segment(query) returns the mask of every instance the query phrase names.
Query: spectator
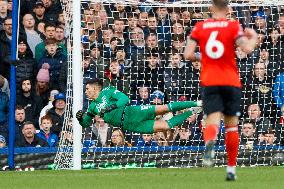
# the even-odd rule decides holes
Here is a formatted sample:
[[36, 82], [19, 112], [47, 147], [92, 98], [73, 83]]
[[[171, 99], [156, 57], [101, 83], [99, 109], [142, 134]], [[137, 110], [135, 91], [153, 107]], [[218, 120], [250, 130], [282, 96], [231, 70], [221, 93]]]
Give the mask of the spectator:
[[108, 125], [110, 124], [105, 123], [103, 119], [98, 116], [96, 116], [95, 119], [95, 124], [92, 128], [92, 132], [93, 132], [95, 136], [94, 135], [94, 140], [96, 140], [97, 141], [96, 146], [101, 146], [105, 147], [110, 142], [112, 133], [112, 128]]
[[102, 29], [102, 50], [103, 48], [102, 54], [101, 52], [102, 57], [106, 58], [110, 58], [111, 54], [110, 52], [111, 52], [110, 46], [111, 42], [111, 39], [116, 39], [112, 37], [114, 32], [112, 28], [108, 28], [108, 27]]
[[0, 74], [9, 80], [10, 78], [10, 63], [7, 61], [10, 57], [11, 53], [11, 49], [12, 31], [12, 19], [11, 17], [7, 17], [4, 19], [3, 30], [0, 31], [0, 50], [1, 48], [0, 55]]
[[[170, 17], [171, 23], [176, 23], [180, 21], [181, 17], [180, 12], [180, 8], [174, 8], [170, 14]], [[180, 23], [183, 25], [183, 22]]]
[[280, 34], [283, 35], [284, 33], [284, 13], [283, 12], [279, 14], [278, 23], [278, 24], [280, 28]]
[[0, 30], [4, 29], [1, 27], [3, 27], [4, 19], [7, 18], [8, 14], [8, 8], [7, 10], [8, 6], [8, 2], [4, 0], [0, 1]]
[[109, 70], [108, 71], [107, 69], [105, 74], [107, 83], [114, 86], [120, 91], [124, 92], [125, 94], [129, 94], [130, 88], [129, 90], [129, 85], [130, 85], [128, 80], [127, 77], [125, 77], [123, 72], [122, 72], [119, 64], [117, 60], [112, 60], [110, 64]]
[[143, 28], [137, 27], [135, 28], [134, 28], [130, 36], [130, 45], [126, 47], [126, 55], [127, 59], [130, 59], [137, 62], [137, 61], [141, 59], [139, 57], [145, 53], [145, 46], [144, 33], [142, 29]]
[[46, 46], [46, 50], [43, 55], [43, 57], [39, 60], [38, 67], [39, 68], [41, 68], [44, 63], [48, 63], [50, 67], [49, 70], [50, 82], [50, 86], [53, 88], [59, 88], [60, 86], [60, 82], [59, 78], [64, 78], [68, 77], [66, 75], [67, 73], [60, 70], [68, 70], [66, 69], [67, 65], [67, 58], [62, 51], [62, 50], [57, 44], [56, 40], [54, 39], [47, 39], [45, 42]]
[[147, 27], [145, 27], [143, 28], [145, 40], [151, 33], [153, 34], [157, 34], [158, 21], [156, 16], [153, 14], [149, 14], [148, 17], [148, 22]]
[[127, 14], [127, 25], [125, 29], [127, 36], [128, 39], [130, 36], [130, 34], [135, 27], [137, 27], [138, 23], [138, 15], [135, 13], [131, 13]]
[[153, 146], [158, 146], [157, 142], [153, 140], [153, 135], [151, 134], [142, 134], [140, 138], [138, 140], [136, 146], [139, 146], [137, 147], [142, 146], [140, 147], [147, 146], [151, 146], [155, 147]]
[[41, 118], [46, 115], [48, 111], [52, 108], [53, 108], [53, 106], [54, 96], [58, 94], [59, 92], [58, 90], [54, 89], [50, 91], [49, 100], [47, 105], [41, 110], [39, 118], [39, 125], [41, 125]]
[[175, 21], [172, 27], [172, 35], [178, 34], [176, 35], [184, 34], [184, 29], [182, 21], [177, 21], [176, 23]]
[[191, 132], [190, 128], [186, 127], [181, 127], [183, 128], [180, 128], [178, 133], [173, 144], [173, 145], [178, 146], [190, 146], [192, 145], [191, 138], [192, 133]]
[[[36, 62], [39, 62], [40, 60], [44, 55], [46, 47], [45, 41], [38, 44], [35, 49], [35, 58]], [[46, 39], [55, 38], [55, 26], [51, 24], [45, 24], [44, 30], [44, 34]], [[67, 58], [67, 48], [63, 45], [65, 44], [59, 43], [58, 46], [59, 49], [61, 49], [63, 56], [64, 54]]]
[[274, 100], [279, 110], [281, 110], [284, 104], [284, 72], [283, 72], [277, 76], [274, 82], [273, 90], [273, 94]]
[[265, 117], [262, 116], [262, 113], [259, 105], [257, 104], [253, 104], [249, 105], [247, 110], [248, 118], [251, 121], [255, 124], [256, 128], [256, 133], [259, 134], [266, 131], [271, 127], [271, 123], [269, 119]]
[[147, 28], [148, 20], [148, 12], [143, 11], [145, 12], [140, 12], [138, 22], [138, 27], [142, 28], [143, 30], [146, 26]]
[[40, 97], [35, 94], [32, 89], [32, 81], [29, 79], [23, 79], [21, 87], [21, 91], [17, 96], [17, 105], [21, 105], [25, 110], [26, 120], [29, 121], [33, 122], [37, 129], [38, 127], [39, 129], [38, 120], [40, 112], [43, 107], [42, 101]]
[[240, 78], [246, 78], [248, 74], [249, 74], [252, 69], [253, 71], [253, 62], [251, 58], [249, 58], [249, 57], [246, 53], [242, 51], [240, 47], [237, 47], [236, 50], [236, 59], [238, 64], [240, 76]]
[[28, 121], [24, 123], [22, 130], [23, 137], [20, 140], [16, 141], [15, 146], [20, 147], [47, 147], [48, 145], [48, 143], [44, 140], [40, 138], [36, 135], [36, 130], [34, 124], [31, 122]]
[[168, 146], [168, 142], [164, 133], [162, 132], [158, 132], [154, 133], [153, 137], [154, 141], [159, 145], [157, 146]]
[[37, 0], [34, 5], [33, 10], [35, 22], [35, 26], [37, 27], [40, 22], [46, 22], [45, 12], [45, 8], [43, 2], [41, 0]]
[[4, 137], [5, 136], [0, 135], [0, 149], [6, 147], [6, 141]]
[[66, 41], [66, 39], [64, 35], [64, 28], [60, 26], [56, 26], [55, 30], [55, 34], [54, 38], [55, 38], [58, 44], [62, 44], [66, 47], [67, 46]]
[[55, 134], [51, 132], [51, 127], [53, 126], [52, 123], [52, 118], [46, 115], [41, 118], [40, 132], [38, 133], [37, 134], [38, 137], [46, 141], [50, 147], [56, 147], [58, 144], [58, 136]]
[[186, 40], [185, 42], [184, 34], [174, 34], [172, 37], [172, 47], [169, 47], [167, 51], [168, 51], [169, 54], [174, 53], [176, 51], [182, 54], [184, 51]]
[[7, 94], [3, 92], [2, 91], [0, 88], [0, 125], [2, 125], [6, 124], [6, 123], [8, 120], [9, 104], [9, 98]]
[[185, 93], [190, 101], [195, 101], [201, 99], [202, 89], [200, 85], [200, 77], [201, 63], [200, 61], [196, 61], [191, 63], [191, 67], [188, 69], [189, 68], [185, 68]]
[[157, 7], [156, 9], [156, 13], [158, 17], [158, 22], [157, 33], [158, 37], [159, 45], [164, 46], [166, 47], [171, 45], [171, 23], [169, 18], [168, 11], [167, 7]]
[[269, 70], [273, 73], [273, 76], [275, 76], [284, 71], [284, 67], [283, 60], [284, 60], [283, 56], [282, 56], [284, 52], [283, 45], [283, 40], [281, 40], [282, 36], [281, 38], [280, 30], [279, 26], [275, 26], [270, 30], [269, 35], [267, 42], [267, 48], [266, 46], [267, 51], [266, 56], [267, 57], [266, 60], [270, 63], [267, 65]]
[[259, 135], [258, 139], [259, 145], [263, 145], [267, 146], [274, 145], [278, 144], [278, 143], [277, 139], [275, 135], [275, 131], [271, 128], [268, 129], [268, 130]]
[[[15, 139], [18, 140], [22, 137], [22, 130], [23, 124], [25, 120], [25, 109], [21, 106], [17, 105], [15, 108]], [[7, 122], [5, 125], [0, 125], [0, 132], [5, 138], [7, 142], [9, 138], [9, 126]]]
[[10, 92], [9, 83], [7, 79], [1, 75], [0, 76], [0, 90], [5, 93], [9, 96], [10, 96]]
[[53, 127], [51, 128], [51, 132], [57, 135], [59, 137], [63, 127], [64, 116], [66, 104], [66, 99], [65, 94], [61, 93], [58, 93], [58, 94], [54, 96], [53, 107], [47, 113], [51, 118], [52, 119]]
[[20, 34], [21, 37], [26, 40], [28, 45], [34, 56], [35, 56], [35, 52], [36, 46], [42, 42], [42, 40], [40, 34], [36, 31], [35, 20], [32, 14], [25, 14], [23, 18], [23, 29], [22, 34]]
[[126, 141], [125, 141], [123, 132], [121, 131], [123, 130], [121, 130], [117, 128], [118, 129], [113, 129], [113, 131], [111, 137], [111, 141], [109, 146], [112, 147], [121, 147], [125, 146], [126, 147], [131, 147], [131, 144]]
[[163, 68], [159, 66], [160, 60], [159, 56], [157, 52], [153, 52], [147, 53], [147, 59], [146, 57], [145, 67], [143, 71], [138, 73], [138, 81], [137, 79], [138, 86], [145, 85], [149, 86], [150, 87], [150, 91], [152, 92], [155, 90], [165, 91], [164, 90], [164, 70]]
[[138, 97], [134, 100], [132, 100], [132, 104], [135, 105], [146, 105], [150, 104], [150, 92], [149, 87], [145, 86], [142, 86], [138, 87]]
[[260, 11], [260, 10], [258, 11], [252, 15], [254, 19], [254, 26], [255, 30], [257, 30], [259, 32], [266, 33], [267, 35], [267, 21], [266, 23], [267, 16], [264, 11]]
[[161, 60], [167, 59], [166, 58], [166, 51], [165, 47], [158, 45], [157, 34], [154, 33], [150, 33], [146, 38], [146, 45], [145, 50], [146, 52], [157, 51], [159, 55], [160, 58], [161, 56]]
[[42, 63], [42, 67], [39, 71], [37, 75], [36, 82], [35, 91], [37, 96], [38, 95], [42, 100], [42, 102], [44, 106], [48, 104], [49, 98], [48, 100], [50, 91], [49, 84], [50, 78], [49, 69], [50, 67], [48, 63], [44, 63], [43, 65]]
[[[125, 21], [124, 19], [120, 19], [123, 17], [118, 17], [114, 19], [113, 29], [114, 31], [114, 36], [118, 38], [118, 40], [119, 38], [121, 42], [124, 46], [125, 45], [126, 39], [127, 39], [124, 32], [125, 28]], [[128, 42], [127, 42], [126, 45], [130, 43]]]
[[249, 120], [245, 120], [242, 125], [241, 132], [241, 136], [240, 145], [244, 147], [246, 149], [252, 149], [254, 145], [256, 145], [257, 140], [256, 139], [256, 128], [255, 123]]
[[185, 27], [185, 31], [186, 35], [189, 34], [190, 30], [190, 24], [191, 20], [190, 16], [191, 17], [190, 13], [187, 8], [182, 8], [181, 13], [181, 21], [183, 21], [183, 26]]
[[264, 116], [275, 117], [275, 113], [272, 102], [272, 81], [273, 81], [270, 73], [268, 73], [265, 64], [261, 62], [258, 62], [258, 63], [254, 65], [254, 69], [249, 77], [243, 79], [247, 80], [243, 83], [245, 83], [244, 88], [245, 94], [246, 104], [259, 104], [259, 105], [262, 111], [263, 109]]
[[49, 0], [42, 0], [42, 1], [44, 4], [45, 10], [45, 14], [47, 23], [49, 23], [56, 24], [58, 19], [58, 17], [60, 13], [62, 10], [61, 3], [57, 1]]
[[165, 92], [168, 96], [168, 100], [172, 102], [173, 101], [177, 101], [180, 95], [184, 93], [183, 89], [185, 85], [185, 73], [184, 64], [183, 64], [181, 55], [178, 53], [172, 53], [174, 54], [170, 55], [168, 68], [167, 66], [165, 69], [164, 75], [165, 85]]
[[19, 94], [21, 87], [21, 81], [26, 78], [28, 78], [32, 80], [33, 81], [35, 81], [37, 69], [35, 60], [33, 58], [33, 54], [27, 43], [28, 42], [24, 39], [19, 39], [18, 44], [18, 57], [19, 61], [17, 61], [16, 74], [16, 82], [17, 94]]

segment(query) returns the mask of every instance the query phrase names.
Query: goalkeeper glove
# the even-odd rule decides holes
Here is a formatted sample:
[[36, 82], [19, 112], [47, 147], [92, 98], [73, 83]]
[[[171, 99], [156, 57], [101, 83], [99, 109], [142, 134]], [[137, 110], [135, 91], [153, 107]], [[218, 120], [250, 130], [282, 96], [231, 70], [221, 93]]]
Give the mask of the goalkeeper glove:
[[80, 110], [76, 113], [76, 117], [79, 122], [81, 122], [83, 119], [83, 112], [84, 111]]
[[104, 114], [109, 112], [117, 108], [117, 105], [115, 104], [113, 104], [109, 106], [104, 109], [103, 108], [100, 112], [100, 117], [103, 118]]

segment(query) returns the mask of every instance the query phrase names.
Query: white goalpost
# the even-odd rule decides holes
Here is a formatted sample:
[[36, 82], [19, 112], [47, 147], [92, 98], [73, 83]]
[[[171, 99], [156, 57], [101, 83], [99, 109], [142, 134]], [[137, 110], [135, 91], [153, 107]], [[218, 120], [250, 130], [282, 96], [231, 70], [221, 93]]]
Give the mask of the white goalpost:
[[[65, 118], [58, 149], [54, 162], [56, 165], [56, 169], [66, 169], [79, 170], [83, 167], [102, 168], [117, 167], [115, 168], [126, 167], [148, 167], [160, 165], [156, 167], [191, 167], [202, 166], [201, 159], [204, 150], [201, 145], [185, 147], [175, 146], [171, 146], [151, 148], [135, 147], [130, 148], [116, 147], [106, 147], [98, 148], [93, 144], [87, 147], [83, 146], [87, 140], [93, 142], [91, 138], [95, 135], [93, 129], [96, 126], [92, 125], [90, 129], [82, 129], [76, 118], [76, 112], [83, 109], [83, 59], [86, 58], [85, 51], [90, 51], [91, 42], [83, 44], [82, 35], [89, 35], [90, 28], [87, 24], [83, 27], [82, 20], [83, 16], [82, 13], [84, 8], [83, 3], [87, 4], [89, 8], [91, 4], [101, 3], [107, 7], [120, 3], [124, 6], [142, 6], [154, 9], [158, 7], [176, 8], [180, 11], [183, 10], [192, 11], [196, 9], [204, 15], [209, 16], [208, 10], [212, 0], [183, 0], [171, 3], [165, 3], [154, 0], [147, 0], [142, 3], [138, 0], [60, 0], [64, 11], [67, 38], [68, 60], [68, 69]], [[246, 20], [245, 14], [249, 11], [250, 7], [261, 6], [272, 10], [272, 8], [279, 10], [284, 6], [284, 0], [231, 0], [231, 5], [236, 8], [234, 14], [236, 18], [248, 23], [248, 25], [252, 25], [251, 20]], [[242, 149], [245, 151], [240, 152], [239, 159], [242, 165], [270, 165], [273, 160], [275, 154], [284, 153], [283, 148], [277, 148], [276, 151], [262, 151], [258, 149], [257, 151]], [[225, 165], [225, 150], [221, 147], [217, 152], [216, 161], [219, 166]], [[106, 19], [114, 20], [114, 15], [118, 13], [111, 10]], [[191, 31], [192, 27], [190, 24], [184, 22], [183, 27]], [[105, 67], [110, 58], [103, 57], [102, 61]], [[137, 133], [130, 133], [131, 137], [141, 136]], [[251, 70], [246, 69], [244, 74], [246, 77]], [[186, 64], [184, 66], [187, 71], [192, 68]], [[279, 16], [279, 12], [278, 15], [272, 15], [272, 21]], [[125, 20], [126, 26], [128, 26], [127, 17], [120, 19]], [[193, 88], [193, 86], [183, 86], [184, 89]], [[136, 78], [129, 77], [129, 81], [135, 81]], [[110, 23], [107, 27], [113, 27], [113, 23]], [[191, 131], [194, 139], [196, 133]], [[244, 94], [250, 92], [245, 89]], [[270, 114], [268, 118], [274, 119]], [[243, 14], [239, 14], [240, 8]], [[284, 137], [284, 133], [278, 137]], [[101, 30], [105, 27], [100, 27]], [[191, 94], [184, 94], [189, 96]], [[269, 156], [269, 158], [264, 157]]]
[[80, 170], [81, 168], [81, 153], [82, 147], [81, 143], [82, 135], [82, 128], [76, 118], [76, 112], [82, 109], [83, 100], [82, 91], [82, 82], [79, 82], [83, 80], [82, 73], [82, 68], [81, 39], [81, 0], [77, 0], [73, 1], [73, 39], [77, 39], [73, 41], [73, 58], [72, 62], [73, 84], [73, 109], [72, 107], [73, 113], [73, 148], [73, 165], [72, 169], [75, 170]]

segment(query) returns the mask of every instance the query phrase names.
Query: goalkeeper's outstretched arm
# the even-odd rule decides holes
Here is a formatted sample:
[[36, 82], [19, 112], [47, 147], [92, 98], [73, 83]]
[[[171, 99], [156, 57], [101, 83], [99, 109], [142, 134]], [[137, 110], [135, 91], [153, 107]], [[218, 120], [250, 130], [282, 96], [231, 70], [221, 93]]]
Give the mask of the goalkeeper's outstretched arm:
[[95, 116], [96, 115], [91, 112], [93, 112], [92, 109], [92, 102], [90, 107], [89, 107], [87, 112], [85, 113], [84, 114], [82, 110], [81, 110], [76, 113], [76, 117], [82, 127], [85, 128], [89, 127], [92, 121]]

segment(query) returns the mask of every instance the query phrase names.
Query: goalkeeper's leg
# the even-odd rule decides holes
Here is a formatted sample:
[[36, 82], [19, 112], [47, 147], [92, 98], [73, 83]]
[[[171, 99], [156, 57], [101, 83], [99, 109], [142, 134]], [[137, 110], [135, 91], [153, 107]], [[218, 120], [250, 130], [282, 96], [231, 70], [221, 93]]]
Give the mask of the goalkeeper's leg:
[[183, 113], [172, 117], [172, 118], [166, 121], [164, 120], [148, 120], [140, 122], [128, 124], [124, 124], [123, 129], [135, 132], [140, 133], [150, 134], [155, 132], [166, 131], [174, 127], [175, 126], [181, 125], [188, 117], [192, 115], [192, 113], [191, 111], [187, 111]]
[[155, 107], [155, 111], [156, 115], [162, 115], [169, 112], [173, 112], [182, 110], [193, 107], [202, 106], [202, 102], [200, 101], [183, 101], [179, 102], [173, 102], [168, 104], [162, 105], [156, 105]]

